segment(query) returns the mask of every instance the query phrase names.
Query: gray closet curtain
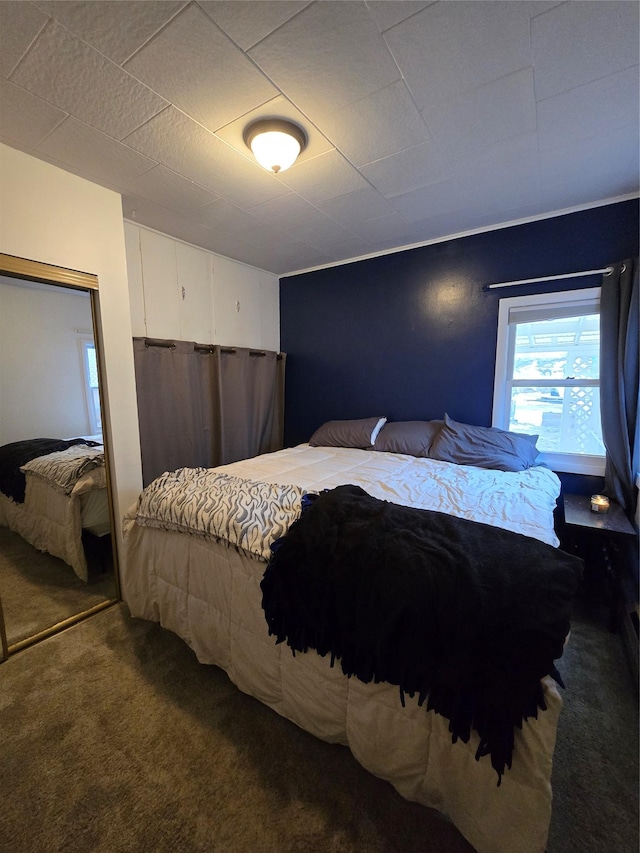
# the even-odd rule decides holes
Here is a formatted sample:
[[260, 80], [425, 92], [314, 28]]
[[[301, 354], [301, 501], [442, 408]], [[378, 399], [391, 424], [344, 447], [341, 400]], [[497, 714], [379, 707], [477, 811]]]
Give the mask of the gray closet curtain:
[[606, 451], [605, 492], [620, 503], [630, 517], [635, 514], [637, 493], [634, 482], [635, 475], [640, 469], [639, 431], [640, 427], [639, 408], [639, 322], [638, 257], [614, 265], [613, 272], [603, 278], [600, 308], [601, 338], [600, 367], [602, 427]]
[[165, 471], [183, 467], [211, 467], [279, 449], [283, 446], [284, 378], [286, 359], [283, 353], [202, 345], [191, 342], [133, 338], [144, 486]]
[[236, 461], [281, 448], [283, 439], [284, 362], [284, 357], [276, 353], [241, 349], [230, 351], [223, 348], [217, 354], [220, 443], [221, 464]]

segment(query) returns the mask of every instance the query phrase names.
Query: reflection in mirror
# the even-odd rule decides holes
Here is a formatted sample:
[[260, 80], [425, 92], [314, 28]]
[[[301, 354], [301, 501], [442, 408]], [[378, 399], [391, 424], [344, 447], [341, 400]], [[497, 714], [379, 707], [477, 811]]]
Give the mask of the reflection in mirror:
[[98, 362], [94, 334], [91, 291], [0, 275], [0, 597], [9, 652], [16, 651], [34, 640], [77, 620], [79, 615], [117, 598], [111, 530], [107, 472], [105, 463], [100, 406]]

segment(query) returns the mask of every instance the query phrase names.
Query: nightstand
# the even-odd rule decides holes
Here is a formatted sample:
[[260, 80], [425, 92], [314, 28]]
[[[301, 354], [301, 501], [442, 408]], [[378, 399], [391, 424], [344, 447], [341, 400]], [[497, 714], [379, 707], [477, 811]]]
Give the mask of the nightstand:
[[564, 515], [566, 530], [570, 545], [580, 555], [580, 544], [592, 547], [599, 543], [603, 551], [604, 562], [611, 581], [611, 594], [609, 624], [610, 629], [613, 633], [618, 630], [621, 589], [621, 558], [618, 550], [620, 543], [638, 535], [619, 504], [612, 501], [607, 513], [596, 513], [590, 510], [590, 496], [565, 494], [563, 499], [564, 503]]

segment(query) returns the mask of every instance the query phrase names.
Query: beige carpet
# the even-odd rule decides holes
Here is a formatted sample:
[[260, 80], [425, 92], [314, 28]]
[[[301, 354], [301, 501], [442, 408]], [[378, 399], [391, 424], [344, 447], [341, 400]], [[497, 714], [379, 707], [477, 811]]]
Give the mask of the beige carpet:
[[452, 826], [435, 813], [403, 800], [390, 786], [361, 769], [346, 748], [319, 741], [239, 691], [218, 668], [200, 666], [182, 641], [155, 625], [128, 618], [126, 608], [120, 604], [0, 664], [0, 724], [3, 735], [1, 784], [0, 851], [17, 853], [148, 851], [152, 853], [186, 853], [192, 851], [299, 853], [426, 850], [466, 853], [472, 849]]
[[6, 527], [0, 526], [0, 591], [9, 646], [30, 637], [70, 617], [106, 600], [116, 598], [114, 573], [98, 575], [92, 573], [89, 584], [82, 581], [64, 561], [35, 549], [20, 536]]
[[[364, 771], [345, 748], [318, 741], [235, 688], [219, 669], [200, 665], [183, 641], [152, 623], [131, 619], [122, 603], [20, 653], [0, 665], [0, 852], [5, 853], [199, 853], [450, 853], [470, 853], [471, 849], [454, 827], [436, 813], [403, 800], [389, 785]], [[555, 804], [549, 853], [637, 853], [637, 707], [619, 638], [609, 635], [597, 616], [575, 623], [567, 691], [571, 696], [562, 715], [558, 741]]]

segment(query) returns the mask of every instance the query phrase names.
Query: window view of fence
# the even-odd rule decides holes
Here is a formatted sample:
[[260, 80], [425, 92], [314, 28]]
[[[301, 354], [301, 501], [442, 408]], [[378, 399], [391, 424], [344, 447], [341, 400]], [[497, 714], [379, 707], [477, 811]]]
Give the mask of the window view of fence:
[[513, 363], [511, 387], [509, 429], [516, 432], [540, 434], [537, 445], [541, 451], [603, 455], [605, 451], [602, 438], [599, 385], [599, 347], [600, 341], [599, 314], [588, 315], [514, 324], [512, 328]]

